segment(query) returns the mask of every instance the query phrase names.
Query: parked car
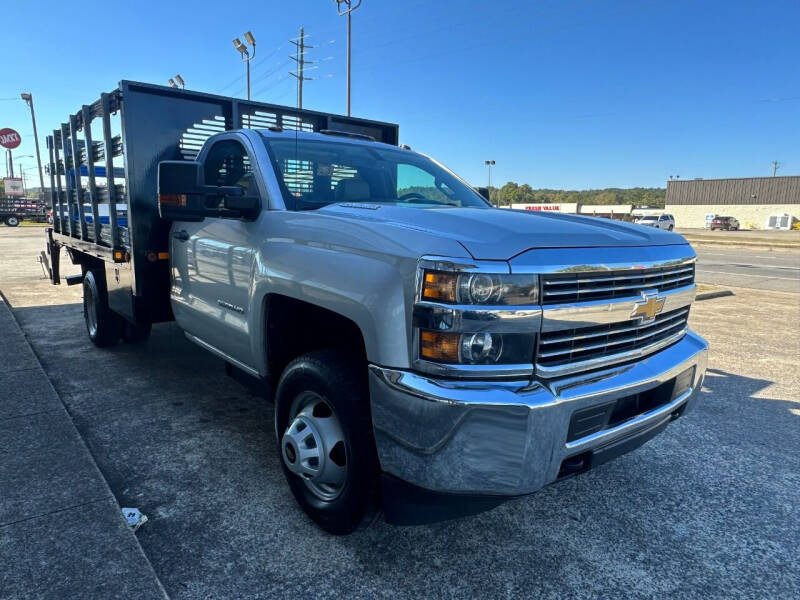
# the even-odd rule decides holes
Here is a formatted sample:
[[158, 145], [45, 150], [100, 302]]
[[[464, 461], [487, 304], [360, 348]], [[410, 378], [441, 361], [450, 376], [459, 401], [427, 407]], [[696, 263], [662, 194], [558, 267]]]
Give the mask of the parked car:
[[727, 216], [717, 216], [712, 220], [710, 224], [710, 228], [712, 231], [716, 229], [726, 230], [728, 231], [732, 230], [734, 231], [739, 230], [740, 224], [738, 220], [733, 217]]
[[651, 215], [645, 216], [636, 221], [637, 224], [648, 226], [670, 231], [674, 230], [675, 224], [674, 216], [667, 214], [663, 214], [661, 215]]
[[[191, 341], [224, 360], [228, 373], [252, 382], [275, 402], [273, 429], [284, 476], [297, 502], [320, 527], [335, 534], [351, 533], [382, 509], [389, 523], [415, 524], [478, 512], [593, 468], [642, 445], [685, 414], [697, 401], [707, 364], [707, 343], [687, 328], [695, 292], [695, 252], [681, 235], [608, 220], [498, 209], [440, 163], [398, 144], [398, 125], [125, 81], [93, 104], [91, 118], [103, 121], [105, 161], [117, 156], [125, 165], [126, 188], [84, 197], [96, 215], [99, 201], [109, 206], [107, 215], [126, 204], [126, 220], [103, 239], [68, 219], [56, 219], [46, 239], [51, 281], [57, 285], [59, 250], [65, 246], [82, 271], [65, 281], [82, 285], [88, 338], [98, 347], [146, 341], [152, 323], [175, 320]], [[78, 130], [58, 129], [48, 140], [54, 174], [63, 149], [91, 123], [84, 107]], [[117, 377], [98, 372], [86, 384], [113, 388]], [[110, 116], [121, 119], [122, 143], [114, 143]], [[220, 124], [200, 138], [196, 123]], [[75, 195], [64, 196], [74, 211]]]

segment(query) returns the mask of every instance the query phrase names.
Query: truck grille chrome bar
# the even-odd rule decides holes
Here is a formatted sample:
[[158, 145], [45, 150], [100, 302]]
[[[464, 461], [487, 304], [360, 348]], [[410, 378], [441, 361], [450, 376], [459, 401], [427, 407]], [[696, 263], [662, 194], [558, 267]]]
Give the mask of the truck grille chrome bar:
[[542, 275], [542, 304], [546, 305], [596, 300], [614, 299], [636, 295], [642, 291], [655, 288], [662, 292], [690, 285], [694, 282], [695, 268], [693, 263], [683, 263], [672, 266], [644, 269], [630, 269], [626, 270], [570, 273], [557, 273]]
[[689, 313], [689, 307], [683, 307], [657, 316], [652, 322], [641, 324], [631, 320], [608, 324], [542, 333], [540, 337], [536, 363], [537, 374], [546, 377], [550, 377], [587, 370], [646, 356], [680, 339], [686, 332]]

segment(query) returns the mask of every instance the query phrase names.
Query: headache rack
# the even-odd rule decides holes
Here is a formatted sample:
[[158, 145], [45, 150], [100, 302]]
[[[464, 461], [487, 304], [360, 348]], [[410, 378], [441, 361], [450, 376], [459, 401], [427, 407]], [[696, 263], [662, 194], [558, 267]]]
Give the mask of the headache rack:
[[[116, 90], [102, 94], [98, 100], [73, 114], [47, 137], [53, 225], [48, 234], [52, 248], [65, 246], [72, 251], [91, 255], [93, 260], [104, 262], [110, 307], [134, 322], [157, 322], [172, 319], [169, 302], [169, 223], [159, 217], [157, 202], [157, 163], [167, 160], [194, 160], [208, 137], [223, 131], [243, 128], [262, 129], [274, 128], [310, 131], [333, 131], [372, 138], [383, 143], [398, 145], [398, 125], [130, 81], [122, 81]], [[59, 283], [57, 256], [51, 252], [50, 278], [54, 284]]]

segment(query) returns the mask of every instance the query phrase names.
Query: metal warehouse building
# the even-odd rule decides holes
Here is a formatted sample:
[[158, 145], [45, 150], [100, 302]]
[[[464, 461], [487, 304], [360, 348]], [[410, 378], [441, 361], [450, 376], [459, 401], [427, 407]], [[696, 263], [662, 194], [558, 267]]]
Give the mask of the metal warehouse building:
[[800, 176], [781, 176], [752, 178], [720, 179], [671, 180], [667, 184], [665, 212], [673, 214], [678, 227], [702, 228], [714, 216], [731, 216], [736, 218], [744, 229], [760, 229], [791, 226], [793, 222], [800, 220]]

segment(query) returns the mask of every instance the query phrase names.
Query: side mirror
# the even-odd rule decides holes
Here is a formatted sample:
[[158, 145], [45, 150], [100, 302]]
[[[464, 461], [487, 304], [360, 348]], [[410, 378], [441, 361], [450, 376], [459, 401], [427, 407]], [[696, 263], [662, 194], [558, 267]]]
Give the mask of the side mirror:
[[476, 187], [475, 189], [486, 201], [491, 203], [490, 193], [490, 189], [487, 187]]
[[158, 167], [158, 197], [159, 213], [162, 219], [200, 222], [206, 217], [255, 218], [260, 207], [260, 199], [254, 196], [244, 196], [243, 188], [236, 186], [210, 186], [204, 184], [202, 164], [198, 162], [186, 161], [161, 161]]

